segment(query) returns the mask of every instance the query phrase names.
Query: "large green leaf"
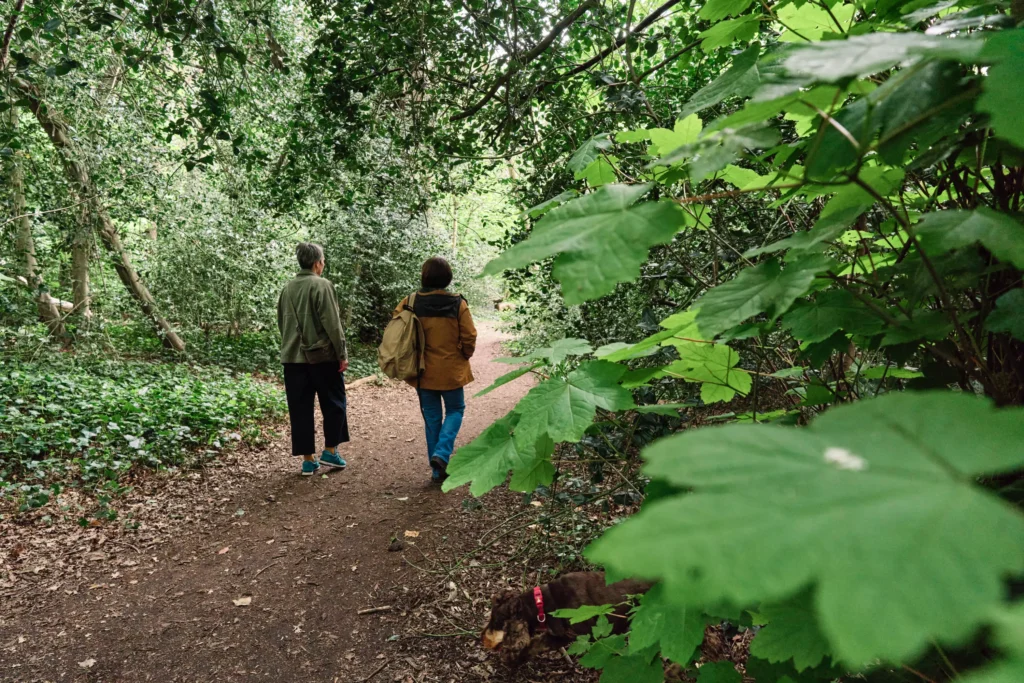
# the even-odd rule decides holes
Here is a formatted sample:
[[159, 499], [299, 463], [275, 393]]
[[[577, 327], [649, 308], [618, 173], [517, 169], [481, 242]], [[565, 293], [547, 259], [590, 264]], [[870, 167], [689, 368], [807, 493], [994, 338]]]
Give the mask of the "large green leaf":
[[663, 586], [659, 584], [652, 588], [643, 598], [631, 620], [629, 638], [630, 652], [639, 652], [658, 645], [662, 656], [684, 666], [691, 661], [703, 640], [705, 628], [708, 621], [699, 609], [671, 602], [665, 599]]
[[569, 160], [568, 165], [571, 170], [578, 175], [594, 162], [602, 157], [602, 152], [612, 148], [612, 141], [607, 133], [603, 133], [590, 138], [577, 149]]
[[1019, 147], [1024, 148], [1024, 106], [1022, 106], [1021, 85], [1024, 81], [1024, 28], [1011, 31], [1002, 31], [989, 38], [983, 52], [983, 58], [998, 62], [990, 68], [984, 82], [984, 92], [978, 103], [978, 109], [990, 113], [996, 134], [1012, 142]]
[[1003, 599], [1005, 577], [1024, 572], [1024, 514], [975, 484], [977, 475], [1007, 472], [1024, 467], [1024, 409], [995, 409], [989, 402], [968, 395], [938, 392], [888, 395], [832, 409], [803, 430], [777, 426], [734, 425], [693, 430], [660, 441], [645, 451], [648, 474], [697, 492], [657, 501], [609, 531], [589, 549], [588, 556], [617, 574], [664, 580], [668, 596], [693, 604], [726, 602], [740, 605], [782, 599], [811, 584], [816, 585], [815, 612], [836, 656], [850, 664], [863, 664], [877, 658], [906, 662], [934, 641], [958, 643], [969, 637]]
[[739, 356], [735, 350], [723, 344], [678, 341], [673, 343], [680, 355], [680, 360], [669, 365], [663, 371], [663, 375], [681, 378], [688, 382], [701, 382], [701, 398], [705, 403], [724, 402], [731, 401], [737, 392], [745, 396], [752, 388], [752, 376], [746, 371], [737, 367]]
[[835, 82], [854, 77], [869, 75], [890, 69], [902, 63], [925, 57], [956, 59], [971, 62], [979, 57], [984, 42], [972, 37], [952, 38], [915, 33], [896, 33], [881, 32], [849, 37], [845, 40], [826, 41], [795, 46], [784, 59], [782, 66], [787, 73], [800, 79], [804, 85], [815, 82]]
[[754, 315], [766, 313], [773, 319], [786, 312], [796, 299], [809, 291], [817, 274], [828, 266], [820, 259], [815, 257], [792, 264], [783, 269], [778, 261], [774, 259], [744, 270], [734, 279], [708, 291], [698, 303], [700, 309], [696, 320], [704, 334], [714, 336], [743, 322]]
[[1004, 262], [1011, 263], [1019, 269], [1024, 270], [1024, 224], [1006, 214], [983, 207], [972, 211], [950, 210], [925, 214], [916, 228], [923, 249], [928, 253], [939, 254], [979, 242], [995, 256]]
[[550, 484], [555, 473], [550, 461], [554, 443], [539, 435], [531, 441], [513, 436], [520, 418], [517, 414], [511, 413], [490, 426], [471, 443], [459, 449], [452, 457], [447, 469], [448, 477], [442, 486], [445, 493], [472, 481], [470, 491], [473, 496], [480, 496], [505, 482], [510, 470], [517, 471], [509, 485], [513, 490], [531, 491], [541, 484]]
[[520, 268], [555, 255], [552, 276], [562, 284], [564, 300], [569, 304], [575, 304], [611, 293], [617, 283], [635, 280], [651, 246], [668, 242], [684, 225], [684, 213], [672, 202], [648, 202], [634, 206], [635, 202], [650, 189], [649, 185], [610, 185], [549, 211], [538, 224], [529, 238], [507, 250], [485, 267], [485, 274], [497, 274], [504, 270]]
[[743, 12], [752, 4], [754, 0], [710, 0], [698, 11], [698, 16], [707, 21], [716, 22], [731, 16], [735, 16]]
[[795, 668], [799, 671], [818, 666], [830, 653], [829, 644], [818, 626], [810, 591], [804, 591], [786, 601], [763, 603], [757, 611], [768, 623], [757, 635], [750, 645], [750, 655], [774, 662], [792, 660]]
[[787, 4], [777, 11], [778, 20], [786, 29], [778, 39], [783, 42], [798, 42], [817, 41], [829, 34], [841, 34], [845, 33], [856, 10], [855, 5], [834, 3], [829, 11], [810, 4], [801, 5]]
[[742, 683], [742, 677], [736, 669], [734, 664], [729, 661], [722, 661], [720, 662], [712, 662], [706, 663], [699, 668], [697, 676], [697, 683]]
[[821, 294], [813, 301], [799, 303], [783, 316], [783, 327], [789, 330], [794, 337], [804, 343], [812, 343], [824, 341], [841, 329], [850, 334], [865, 335], [877, 334], [883, 330], [885, 324], [875, 313], [846, 290], [832, 290]]
[[710, 52], [731, 44], [735, 41], [746, 41], [751, 39], [757, 32], [759, 25], [759, 20], [757, 16], [750, 15], [718, 22], [698, 35], [701, 40], [701, 48], [706, 52]]
[[986, 328], [994, 332], [1007, 332], [1017, 339], [1024, 342], [1024, 289], [1015, 289], [1000, 297], [996, 302], [995, 308], [986, 320]]
[[660, 156], [668, 153], [678, 148], [696, 141], [702, 129], [702, 121], [696, 114], [692, 114], [676, 121], [673, 130], [661, 128], [653, 128], [648, 131], [651, 144], [648, 148], [648, 153], [653, 156]]
[[660, 659], [652, 660], [650, 656], [644, 655], [629, 655], [610, 658], [605, 665], [598, 683], [661, 683], [664, 679], [663, 667]]
[[648, 337], [634, 345], [629, 345], [611, 352], [603, 359], [614, 362], [632, 359], [646, 354], [651, 350], [667, 342], [667, 345], [673, 345], [672, 338], [707, 339], [698, 328], [696, 320], [699, 311], [696, 308], [674, 314], [659, 323], [664, 330]]
[[570, 356], [578, 356], [592, 353], [593, 349], [587, 340], [575, 338], [564, 338], [554, 341], [550, 347], [541, 347], [534, 350], [527, 356], [532, 359], [544, 360], [551, 365], [557, 365]]
[[604, 361], [591, 361], [581, 365], [565, 379], [557, 378], [550, 379], [533, 388], [520, 402], [515, 409], [520, 418], [516, 431], [517, 440], [530, 444], [545, 433], [557, 442], [567, 441], [575, 442], [580, 440], [588, 427], [593, 423], [597, 407], [612, 411], [629, 409], [635, 406], [631, 393], [618, 384], [626, 370], [624, 366]]
[[760, 44], [754, 44], [733, 58], [732, 64], [727, 71], [693, 95], [679, 115], [683, 118], [719, 103], [728, 97], [745, 97], [753, 94], [761, 82], [757, 61], [760, 53]]

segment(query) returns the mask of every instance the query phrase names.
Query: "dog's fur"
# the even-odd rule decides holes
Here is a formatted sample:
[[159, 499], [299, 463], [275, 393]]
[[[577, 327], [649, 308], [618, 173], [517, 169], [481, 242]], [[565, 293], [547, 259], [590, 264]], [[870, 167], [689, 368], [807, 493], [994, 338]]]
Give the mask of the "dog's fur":
[[539, 622], [532, 588], [524, 592], [506, 591], [494, 596], [490, 619], [482, 635], [484, 648], [497, 650], [504, 661], [511, 665], [521, 664], [535, 655], [571, 644], [579, 635], [588, 634], [596, 623], [596, 618], [571, 626], [568, 619], [553, 617], [552, 613], [560, 609], [574, 609], [586, 605], [616, 605], [615, 612], [609, 617], [614, 633], [624, 633], [628, 627], [626, 616], [630, 608], [627, 602], [628, 596], [646, 593], [652, 584], [633, 580], [624, 580], [611, 585], [606, 585], [604, 572], [580, 572], [567, 574], [550, 583], [541, 586], [546, 616], [546, 630]]

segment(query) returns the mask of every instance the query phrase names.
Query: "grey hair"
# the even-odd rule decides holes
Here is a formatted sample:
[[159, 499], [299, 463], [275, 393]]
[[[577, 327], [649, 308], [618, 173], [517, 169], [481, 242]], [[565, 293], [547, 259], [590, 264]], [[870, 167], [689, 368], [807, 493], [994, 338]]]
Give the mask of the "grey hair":
[[296, 250], [296, 254], [299, 264], [302, 269], [311, 269], [315, 263], [319, 262], [324, 260], [324, 253], [321, 246], [314, 243], [303, 242], [298, 244]]

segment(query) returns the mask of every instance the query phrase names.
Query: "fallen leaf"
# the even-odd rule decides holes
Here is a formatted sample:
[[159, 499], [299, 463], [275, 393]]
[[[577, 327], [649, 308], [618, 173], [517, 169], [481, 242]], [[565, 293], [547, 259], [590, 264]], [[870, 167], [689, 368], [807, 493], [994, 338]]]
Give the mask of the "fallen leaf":
[[407, 501], [410, 499], [407, 497], [400, 497], [396, 499], [399, 501]]
[[96, 662], [96, 660], [92, 658], [89, 658], [85, 660], [77, 663], [79, 666], [87, 669], [93, 667]]
[[275, 541], [275, 539], [271, 539], [265, 542], [267, 543], [265, 544], [269, 545], [274, 543]]
[[230, 550], [230, 546], [225, 546], [217, 552], [218, 555], [222, 555], [226, 553]]
[[234, 606], [247, 606], [251, 604], [252, 600], [252, 596], [245, 596], [233, 600]]
[[408, 538], [416, 538], [420, 536], [420, 531], [406, 530], [404, 532], [404, 536]]

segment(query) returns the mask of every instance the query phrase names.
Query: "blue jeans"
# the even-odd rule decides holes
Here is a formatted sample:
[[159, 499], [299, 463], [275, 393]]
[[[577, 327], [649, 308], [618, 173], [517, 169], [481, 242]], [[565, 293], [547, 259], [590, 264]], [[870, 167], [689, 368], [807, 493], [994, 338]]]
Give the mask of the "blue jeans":
[[454, 449], [454, 444], [462, 423], [465, 408], [464, 389], [457, 389], [445, 391], [423, 389], [417, 389], [422, 413], [425, 425], [428, 458], [436, 456], [447, 463]]

